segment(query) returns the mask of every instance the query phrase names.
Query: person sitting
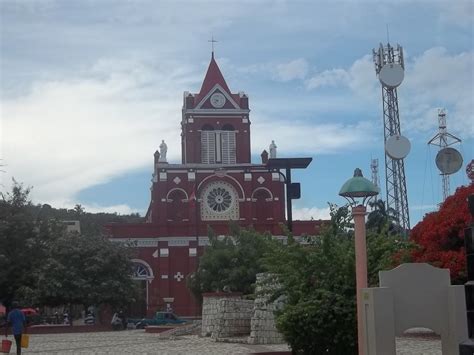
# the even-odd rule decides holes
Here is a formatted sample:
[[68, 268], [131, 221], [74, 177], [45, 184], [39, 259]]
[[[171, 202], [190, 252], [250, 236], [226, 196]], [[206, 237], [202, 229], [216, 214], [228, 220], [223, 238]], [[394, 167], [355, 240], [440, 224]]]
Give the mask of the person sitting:
[[122, 318], [120, 318], [119, 313], [115, 312], [113, 316], [111, 321], [112, 329], [115, 330], [119, 330], [123, 329], [123, 327]]
[[85, 318], [84, 319], [84, 323], [90, 325], [96, 324], [95, 323], [95, 318], [93, 314], [91, 313], [93, 312], [88, 312]]

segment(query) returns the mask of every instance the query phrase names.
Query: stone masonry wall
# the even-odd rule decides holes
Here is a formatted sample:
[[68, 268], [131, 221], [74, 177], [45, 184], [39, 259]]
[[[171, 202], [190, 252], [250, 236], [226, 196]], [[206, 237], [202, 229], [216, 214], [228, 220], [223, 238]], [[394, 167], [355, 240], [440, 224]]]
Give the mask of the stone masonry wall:
[[279, 286], [273, 275], [265, 273], [261, 274], [257, 274], [256, 287], [256, 293], [257, 297], [254, 303], [254, 313], [251, 319], [251, 331], [248, 340], [248, 344], [276, 344], [285, 343], [283, 338], [276, 328], [274, 312], [284, 304], [280, 298], [270, 303], [270, 298], [272, 294]]
[[218, 293], [203, 295], [202, 329], [201, 336], [210, 336], [214, 339], [224, 341], [238, 340], [237, 338], [229, 339], [233, 337], [240, 337], [248, 335], [246, 342], [250, 344], [280, 344], [285, 342], [281, 334], [276, 330], [274, 311], [279, 309], [283, 304], [283, 299], [278, 299], [274, 301], [270, 301], [273, 294], [280, 286], [274, 275], [266, 273], [257, 274], [256, 287], [256, 297], [255, 301], [249, 300], [242, 300], [240, 294]]
[[233, 299], [221, 299], [218, 304], [218, 315], [216, 325], [213, 330], [211, 337], [214, 339], [234, 337], [245, 336], [250, 334], [250, 324], [253, 313], [254, 303], [252, 300]]
[[220, 300], [224, 299], [233, 300], [241, 300], [241, 294], [237, 293], [207, 293], [203, 294], [202, 317], [202, 329], [201, 336], [211, 336], [215, 328], [220, 320], [220, 314], [221, 309], [219, 305]]

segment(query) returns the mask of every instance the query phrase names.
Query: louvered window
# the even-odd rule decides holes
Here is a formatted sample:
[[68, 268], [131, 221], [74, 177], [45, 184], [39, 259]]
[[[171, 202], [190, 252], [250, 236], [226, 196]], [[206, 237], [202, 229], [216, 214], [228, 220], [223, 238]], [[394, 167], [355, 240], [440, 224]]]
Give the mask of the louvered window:
[[221, 139], [222, 163], [225, 164], [235, 164], [236, 162], [236, 145], [235, 132], [233, 131], [222, 131], [221, 134]]
[[201, 133], [201, 162], [205, 164], [213, 164], [217, 163], [228, 164], [236, 164], [236, 131], [219, 131], [203, 130]]
[[214, 164], [216, 161], [216, 156], [215, 151], [216, 153], [215, 142], [215, 131], [201, 131], [201, 162], [205, 164]]

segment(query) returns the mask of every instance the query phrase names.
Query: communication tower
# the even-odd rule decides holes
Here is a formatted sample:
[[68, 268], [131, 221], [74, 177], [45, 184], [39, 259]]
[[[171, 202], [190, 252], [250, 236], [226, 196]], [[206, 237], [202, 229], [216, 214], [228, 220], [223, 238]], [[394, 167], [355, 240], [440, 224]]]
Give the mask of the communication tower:
[[447, 132], [446, 113], [444, 109], [439, 109], [438, 114], [439, 132], [427, 143], [440, 147], [436, 157], [436, 164], [441, 173], [442, 178], [443, 198], [443, 202], [450, 194], [450, 182], [449, 175], [459, 171], [462, 166], [463, 160], [461, 154], [456, 149], [447, 147], [456, 143], [460, 143], [461, 139]]
[[378, 170], [379, 162], [378, 164], [378, 159], [371, 159], [371, 166], [370, 164], [372, 175], [372, 182], [375, 186], [380, 187], [380, 184]]
[[405, 174], [404, 163], [404, 159], [408, 154], [410, 150], [410, 141], [401, 134], [398, 103], [397, 88], [402, 82], [404, 77], [404, 65], [403, 50], [401, 46], [393, 47], [388, 43], [386, 46], [380, 44], [379, 48], [373, 51], [373, 57], [376, 73], [382, 85], [383, 113], [385, 152], [385, 169], [387, 201], [387, 209], [392, 208], [395, 212], [396, 221], [403, 233], [407, 233], [410, 228], [410, 224]]

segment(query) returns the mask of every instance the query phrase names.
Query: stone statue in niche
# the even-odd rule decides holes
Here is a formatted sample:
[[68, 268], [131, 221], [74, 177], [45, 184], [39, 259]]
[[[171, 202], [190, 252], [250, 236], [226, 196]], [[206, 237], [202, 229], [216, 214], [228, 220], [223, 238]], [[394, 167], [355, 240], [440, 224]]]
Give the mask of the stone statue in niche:
[[167, 162], [167, 157], [166, 159], [167, 151], [167, 146], [164, 140], [162, 140], [162, 142], [159, 147], [160, 151], [159, 163], [160, 162]]
[[269, 147], [270, 154], [270, 158], [276, 158], [277, 156], [277, 147], [273, 139]]

